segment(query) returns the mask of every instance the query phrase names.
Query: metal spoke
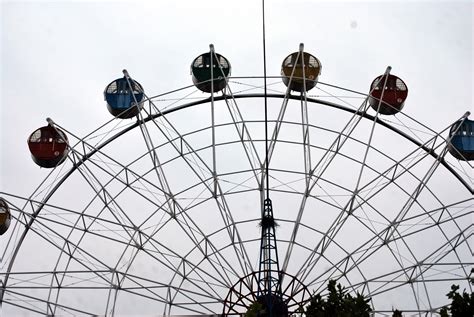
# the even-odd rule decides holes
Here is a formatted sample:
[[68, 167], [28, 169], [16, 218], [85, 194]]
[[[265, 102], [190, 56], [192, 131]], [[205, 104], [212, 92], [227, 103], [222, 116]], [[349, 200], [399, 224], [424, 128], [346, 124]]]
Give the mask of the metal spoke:
[[[266, 287], [286, 301], [292, 311], [305, 306], [312, 292], [323, 293], [329, 279], [338, 280], [350, 292], [359, 292], [370, 297], [375, 313], [392, 314], [385, 298], [408, 298], [399, 307], [408, 314], [436, 313], [448, 300], [439, 300], [439, 286], [454, 283], [473, 290], [467, 282], [473, 268], [471, 239], [474, 201], [472, 183], [467, 175], [471, 163], [454, 161], [447, 153], [451, 140], [447, 135], [450, 126], [438, 132], [401, 113], [393, 117], [375, 115], [364, 94], [323, 83], [322, 95], [315, 99], [305, 91], [294, 93], [280, 82], [272, 83], [271, 93], [258, 93], [268, 85], [255, 84], [262, 76], [250, 78], [225, 78], [227, 87], [200, 98], [192, 86], [144, 99], [147, 104], [133, 120], [112, 119], [85, 137], [79, 137], [61, 125], [54, 124], [74, 140], [65, 163], [50, 172], [44, 172], [45, 177], [29, 198], [1, 192], [12, 213], [12, 227], [0, 241], [0, 302], [5, 311], [68, 316], [101, 314], [116, 315], [124, 313], [124, 303], [138, 303], [137, 313], [143, 313], [147, 306], [164, 315], [183, 314], [207, 315], [242, 314], [265, 293], [261, 281], [274, 283]], [[275, 230], [262, 230], [259, 209], [267, 197], [273, 198]], [[271, 103], [271, 117], [263, 121], [260, 110], [246, 105], [264, 98]], [[45, 255], [30, 263], [21, 263], [36, 244]], [[442, 192], [441, 181], [453, 183], [452, 194]], [[392, 143], [398, 141], [407, 149], [392, 153]], [[123, 148], [121, 137], [140, 141]], [[83, 299], [99, 304], [96, 309], [79, 303]], [[327, 120], [319, 116], [327, 111], [339, 120]], [[269, 137], [263, 138], [261, 132], [266, 125], [271, 127]], [[268, 239], [264, 249], [260, 244], [262, 231]], [[245, 85], [245, 90], [236, 93], [235, 85]], [[272, 272], [265, 277], [259, 264]], [[276, 264], [279, 256], [284, 260], [280, 270]], [[259, 246], [267, 254], [258, 259]], [[192, 120], [188, 128], [182, 118]]]

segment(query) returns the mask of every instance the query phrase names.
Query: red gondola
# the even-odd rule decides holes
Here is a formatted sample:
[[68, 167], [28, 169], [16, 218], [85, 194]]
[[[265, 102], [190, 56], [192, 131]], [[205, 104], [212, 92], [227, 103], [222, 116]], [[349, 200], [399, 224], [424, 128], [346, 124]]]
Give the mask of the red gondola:
[[28, 139], [28, 145], [34, 162], [41, 167], [50, 168], [54, 167], [61, 163], [66, 159], [68, 152], [68, 141], [64, 132], [49, 125], [40, 128], [33, 132]]
[[406, 85], [401, 79], [396, 76], [388, 74], [389, 75], [380, 75], [373, 81], [371, 85], [369, 103], [372, 108], [382, 114], [387, 115], [392, 115], [397, 113], [402, 110], [403, 106], [408, 94], [408, 90]]
[[0, 235], [2, 235], [8, 230], [11, 220], [11, 214], [9, 210], [9, 208], [6, 202], [6, 201], [1, 198], [0, 199]]

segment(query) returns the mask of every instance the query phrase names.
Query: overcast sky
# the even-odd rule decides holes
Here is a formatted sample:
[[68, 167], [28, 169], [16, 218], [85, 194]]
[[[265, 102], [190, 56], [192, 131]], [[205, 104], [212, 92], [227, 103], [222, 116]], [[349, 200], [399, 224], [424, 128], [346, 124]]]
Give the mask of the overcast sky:
[[[37, 173], [36, 167], [30, 164], [25, 140], [32, 131], [45, 123], [45, 118], [50, 117], [80, 135], [86, 134], [109, 118], [104, 105], [102, 92], [106, 84], [120, 76], [122, 68], [127, 68], [132, 76], [138, 79], [150, 94], [157, 94], [190, 84], [189, 66], [194, 57], [207, 50], [210, 42], [231, 61], [233, 76], [262, 75], [261, 5], [258, 1], [110, 1], [2, 1], [1, 110], [1, 188], [15, 190], [26, 187], [16, 185], [19, 173]], [[300, 1], [272, 1], [267, 4], [267, 65], [269, 75], [278, 75], [282, 59], [291, 52], [296, 51], [300, 42], [304, 42], [306, 50], [319, 58], [323, 64], [322, 81], [365, 92], [373, 78], [391, 65], [393, 74], [399, 75], [409, 86], [409, 96], [404, 111], [437, 130], [441, 130], [472, 107], [472, 55], [472, 1]], [[15, 168], [21, 161], [23, 168]]]
[[[84, 136], [110, 119], [103, 98], [103, 90], [109, 82], [122, 76], [122, 69], [126, 68], [132, 77], [139, 81], [150, 96], [192, 84], [189, 67], [195, 57], [209, 50], [209, 43], [215, 44], [216, 51], [230, 60], [233, 76], [263, 76], [262, 29], [261, 1], [250, 0], [154, 1], [1, 1], [1, 34], [0, 165], [0, 191], [25, 197], [29, 196], [47, 174], [47, 170], [38, 168], [31, 160], [26, 141], [31, 132], [45, 124], [47, 116], [78, 136]], [[473, 20], [474, 6], [472, 1], [334, 1], [268, 0], [266, 6], [266, 43], [268, 75], [277, 76], [283, 59], [303, 42], [307, 51], [319, 58], [323, 66], [320, 81], [367, 93], [373, 79], [384, 72], [388, 65], [392, 66], [392, 73], [402, 78], [410, 89], [404, 112], [436, 131], [444, 130], [467, 111], [473, 111]]]

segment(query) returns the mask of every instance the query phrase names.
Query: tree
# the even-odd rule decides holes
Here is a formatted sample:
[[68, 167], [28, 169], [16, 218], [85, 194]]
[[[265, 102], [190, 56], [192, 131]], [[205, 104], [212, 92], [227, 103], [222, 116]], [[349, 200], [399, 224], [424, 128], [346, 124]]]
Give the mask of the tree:
[[257, 301], [256, 301], [252, 303], [245, 314], [244, 317], [256, 317], [265, 314], [264, 308], [262, 304]]
[[474, 316], [474, 293], [469, 294], [464, 290], [462, 295], [458, 293], [459, 286], [454, 284], [451, 287], [451, 291], [447, 295], [447, 297], [452, 300], [450, 307], [443, 307], [440, 311], [440, 315], [443, 317], [449, 316], [448, 311], [450, 311], [452, 317]]
[[401, 311], [400, 311], [397, 309], [396, 308], [393, 312], [392, 317], [401, 317], [403, 316]]
[[321, 294], [317, 294], [313, 295], [306, 309], [306, 317], [368, 317], [372, 310], [369, 304], [370, 298], [366, 298], [358, 292], [355, 297], [354, 297], [346, 292], [340, 283], [336, 285], [336, 281], [330, 280], [328, 284], [328, 289], [329, 293], [326, 299], [321, 296]]

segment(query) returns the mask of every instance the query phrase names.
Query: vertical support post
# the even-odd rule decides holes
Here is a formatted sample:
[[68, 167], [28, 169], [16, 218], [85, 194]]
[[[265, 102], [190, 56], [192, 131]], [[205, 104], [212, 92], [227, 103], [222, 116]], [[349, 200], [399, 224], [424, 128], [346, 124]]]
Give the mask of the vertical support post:
[[210, 62], [211, 84], [211, 114], [212, 136], [212, 147], [213, 165], [212, 169], [213, 183], [213, 197], [216, 198], [217, 196], [217, 180], [216, 161], [216, 157], [215, 134], [215, 115], [214, 92], [214, 60], [215, 56], [218, 63], [217, 57], [215, 53], [214, 44], [209, 44], [210, 52]]
[[258, 291], [257, 295], [258, 299], [263, 299], [267, 310], [268, 316], [273, 316], [273, 309], [276, 302], [282, 303], [281, 277], [281, 273], [279, 268], [279, 264], [277, 247], [275, 230], [276, 224], [273, 215], [272, 201], [268, 197], [264, 202], [261, 223], [261, 238], [260, 257], [258, 277]]

